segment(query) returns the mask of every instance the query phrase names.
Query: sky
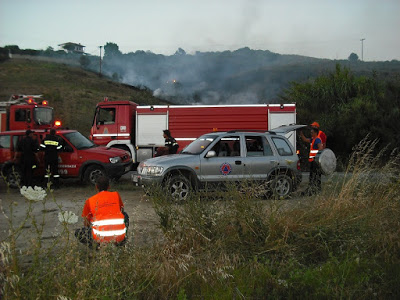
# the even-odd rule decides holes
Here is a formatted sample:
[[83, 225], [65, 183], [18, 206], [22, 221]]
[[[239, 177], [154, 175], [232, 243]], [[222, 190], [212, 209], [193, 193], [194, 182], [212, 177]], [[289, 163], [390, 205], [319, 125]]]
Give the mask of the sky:
[[116, 43], [123, 54], [139, 50], [150, 51], [157, 54], [172, 55], [180, 47], [190, 54], [197, 52], [235, 50], [246, 47], [256, 50], [267, 50], [282, 54], [292, 54], [331, 59], [347, 59], [353, 52], [366, 61], [400, 60], [400, 0], [196, 0], [20, 0], [0, 0], [0, 48], [9, 45], [18, 45], [20, 49], [45, 49], [50, 46], [57, 50], [59, 44], [70, 42], [79, 43], [85, 46], [85, 52], [94, 55], [99, 55], [100, 47], [109, 42]]

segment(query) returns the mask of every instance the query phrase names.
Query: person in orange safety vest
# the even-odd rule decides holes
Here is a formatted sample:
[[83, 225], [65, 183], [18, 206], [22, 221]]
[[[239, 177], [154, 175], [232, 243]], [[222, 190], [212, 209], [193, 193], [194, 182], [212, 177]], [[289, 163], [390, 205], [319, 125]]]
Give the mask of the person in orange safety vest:
[[118, 192], [109, 192], [109, 178], [101, 176], [96, 180], [96, 189], [98, 193], [86, 200], [83, 210], [82, 215], [84, 219], [84, 228], [78, 229], [74, 232], [79, 241], [91, 247], [104, 243], [114, 243], [118, 245], [126, 243], [127, 231], [129, 224], [129, 216], [124, 212], [121, 198]]
[[318, 135], [320, 131], [315, 127], [311, 127], [311, 131], [309, 159], [310, 165], [310, 171], [309, 184], [306, 190], [307, 191], [302, 194], [311, 196], [321, 191], [321, 175], [322, 175], [320, 167], [315, 160], [315, 157], [319, 151], [325, 149], [322, 142]]
[[[320, 126], [318, 122], [314, 122], [309, 126], [312, 128], [317, 128], [319, 133], [318, 134], [319, 139], [320, 137], [324, 150], [326, 147], [327, 137], [325, 133], [321, 130], [320, 131]], [[304, 142], [311, 143], [311, 138], [306, 138], [302, 132], [300, 132], [300, 136], [303, 141]]]

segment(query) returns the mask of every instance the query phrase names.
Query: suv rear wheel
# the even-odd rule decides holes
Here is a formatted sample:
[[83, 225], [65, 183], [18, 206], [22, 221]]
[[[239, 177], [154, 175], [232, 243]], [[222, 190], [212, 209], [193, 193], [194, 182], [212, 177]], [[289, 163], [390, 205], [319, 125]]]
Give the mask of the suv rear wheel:
[[185, 176], [181, 175], [175, 175], [168, 179], [167, 184], [167, 186], [166, 184], [169, 193], [175, 201], [185, 201], [192, 191], [192, 187], [190, 182]]
[[279, 174], [274, 176], [273, 176], [270, 182], [270, 187], [272, 191], [272, 195], [276, 197], [282, 198], [286, 198], [287, 197], [291, 194], [293, 187], [292, 179], [288, 175], [284, 174]]
[[98, 178], [106, 175], [104, 169], [101, 167], [96, 165], [92, 165], [87, 168], [84, 174], [84, 180], [86, 183], [95, 185]]

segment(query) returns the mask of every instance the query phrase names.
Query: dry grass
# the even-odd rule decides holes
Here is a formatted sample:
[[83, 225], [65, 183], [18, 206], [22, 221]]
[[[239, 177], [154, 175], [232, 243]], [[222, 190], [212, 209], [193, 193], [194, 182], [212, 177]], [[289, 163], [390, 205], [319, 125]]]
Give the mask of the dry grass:
[[399, 155], [393, 152], [386, 164], [381, 161], [383, 153], [375, 155], [372, 149], [374, 144], [365, 140], [355, 151], [345, 176], [316, 198], [304, 198], [299, 205], [284, 206], [282, 200], [262, 200], [249, 197], [250, 193], [239, 193], [232, 190], [225, 193], [225, 199], [209, 200], [199, 194], [183, 204], [171, 203], [161, 191], [153, 196], [154, 209], [160, 218], [160, 225], [164, 233], [164, 240], [139, 248], [134, 243], [123, 248], [105, 247], [96, 252], [87, 249], [69, 237], [67, 231], [58, 239], [52, 249], [46, 250], [33, 242], [30, 254], [34, 257], [32, 265], [22, 267], [17, 260], [20, 255], [13, 250], [13, 232], [7, 240], [11, 247], [2, 246], [3, 295], [5, 299], [30, 298], [55, 298], [63, 296], [73, 299], [99, 298], [104, 299], [140, 299], [199, 298], [205, 299], [260, 298], [376, 298], [380, 299], [397, 298], [400, 294], [400, 206]]

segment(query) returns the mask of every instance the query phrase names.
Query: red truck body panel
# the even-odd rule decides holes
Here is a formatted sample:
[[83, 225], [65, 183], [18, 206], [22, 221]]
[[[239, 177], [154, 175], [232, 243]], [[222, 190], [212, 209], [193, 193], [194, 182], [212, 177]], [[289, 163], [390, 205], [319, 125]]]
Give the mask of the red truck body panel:
[[[203, 134], [215, 131], [244, 130], [260, 130], [265, 131], [283, 125], [291, 124], [296, 122], [296, 104], [259, 104], [237, 105], [200, 105], [140, 106], [133, 102], [127, 101], [107, 101], [98, 103], [91, 133], [91, 138], [96, 144], [122, 148], [126, 147], [130, 149], [132, 156], [136, 162], [140, 161], [138, 157], [151, 157], [155, 148], [164, 145], [164, 140], [162, 136], [162, 130], [169, 129], [172, 135], [180, 145], [179, 151], [194, 140]], [[114, 109], [115, 117], [112, 122], [105, 111], [109, 112]], [[153, 149], [144, 154], [145, 149]]]

